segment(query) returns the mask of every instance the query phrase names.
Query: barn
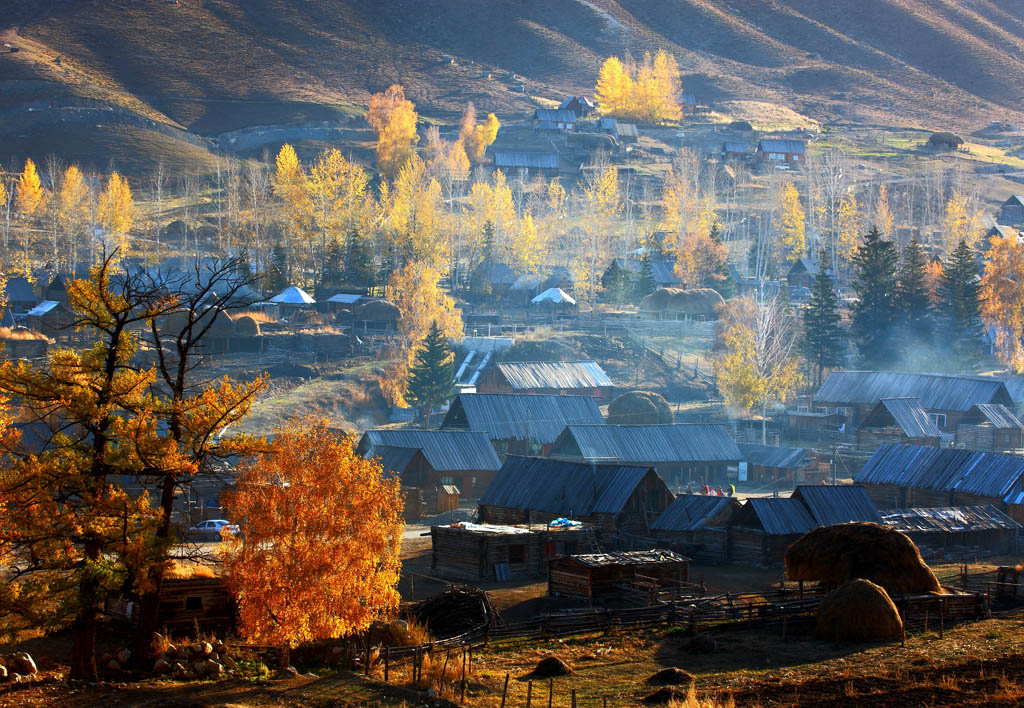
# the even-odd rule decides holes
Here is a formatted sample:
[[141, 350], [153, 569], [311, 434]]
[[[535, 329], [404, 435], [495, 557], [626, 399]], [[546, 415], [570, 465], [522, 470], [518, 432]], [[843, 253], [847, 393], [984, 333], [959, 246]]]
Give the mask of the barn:
[[493, 155], [495, 169], [499, 169], [508, 174], [515, 174], [523, 172], [531, 176], [540, 175], [550, 179], [558, 176], [559, 170], [559, 157], [557, 153], [551, 152], [538, 153], [534, 152], [503, 150], [494, 150]]
[[73, 334], [76, 317], [74, 312], [60, 302], [53, 300], [45, 300], [25, 313], [25, 325], [50, 337], [67, 336]]
[[818, 526], [805, 505], [798, 499], [790, 498], [769, 497], [765, 498], [750, 498], [733, 517], [728, 533], [728, 558], [734, 563], [764, 566], [781, 563], [789, 546], [800, 537]]
[[610, 402], [613, 392], [613, 384], [605, 372], [595, 361], [582, 362], [509, 362], [499, 363], [487, 370], [478, 380], [477, 391], [481, 393], [572, 395], [583, 395], [591, 397], [600, 402]]
[[572, 111], [560, 109], [549, 109], [539, 108], [534, 111], [532, 118], [533, 127], [535, 130], [542, 129], [547, 129], [565, 132], [575, 131], [577, 122], [577, 116]]
[[596, 465], [541, 458], [509, 456], [479, 501], [479, 520], [483, 523], [510, 525], [544, 523], [563, 517], [583, 521], [605, 536], [614, 536], [623, 531], [635, 534], [648, 532], [651, 524], [671, 502], [672, 495], [665, 483], [651, 467], [619, 465]]
[[660, 546], [679, 551], [698, 563], [719, 564], [726, 562], [728, 555], [728, 527], [733, 517], [740, 510], [741, 504], [736, 498], [691, 494], [678, 495], [651, 526], [651, 535]]
[[548, 580], [549, 595], [578, 599], [590, 603], [622, 600], [642, 593], [645, 587], [655, 591], [662, 588], [679, 591], [689, 578], [688, 568], [689, 559], [672, 551], [653, 549], [654, 550], [573, 555], [555, 558], [549, 561]]
[[940, 433], [934, 421], [923, 409], [918, 398], [914, 397], [882, 398], [861, 422], [856, 431], [857, 446], [862, 449], [873, 450], [882, 444], [891, 443], [938, 446], [940, 441]]
[[756, 152], [756, 159], [760, 161], [781, 164], [799, 165], [805, 161], [806, 145], [805, 141], [789, 139], [763, 138], [759, 140]]
[[980, 551], [993, 554], [1017, 553], [1017, 538], [1021, 528], [1020, 524], [992, 505], [976, 506], [897, 509], [884, 510], [880, 512], [883, 524], [907, 535], [915, 542], [925, 557], [958, 552], [962, 555], [965, 551], [975, 555]]
[[1024, 226], [1024, 195], [1019, 195], [1015, 194], [1010, 196], [999, 208], [998, 215], [996, 220], [998, 224], [1005, 224], [1017, 226]]
[[441, 430], [468, 430], [487, 434], [499, 455], [546, 455], [554, 442], [568, 424], [604, 424], [604, 419], [595, 401], [591, 396], [535, 395], [464, 393], [456, 397], [440, 426]]
[[970, 409], [957, 425], [955, 437], [955, 446], [975, 450], [996, 452], [1020, 449], [1024, 446], [1023, 434], [1024, 426], [1018, 417], [1008, 408], [1001, 404], [977, 404]]

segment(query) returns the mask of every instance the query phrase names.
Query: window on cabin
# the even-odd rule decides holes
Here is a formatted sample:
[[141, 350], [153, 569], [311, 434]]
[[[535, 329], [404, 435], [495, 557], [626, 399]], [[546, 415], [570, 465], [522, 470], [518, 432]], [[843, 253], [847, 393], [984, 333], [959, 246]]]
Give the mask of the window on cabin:
[[797, 407], [797, 411], [800, 412], [805, 413], [809, 412], [809, 407], [806, 405], [800, 405]]
[[521, 564], [525, 563], [526, 546], [522, 544], [508, 546], [508, 561], [510, 565], [515, 564]]
[[455, 480], [454, 476], [441, 476], [441, 485], [455, 485]]
[[934, 423], [935, 423], [937, 427], [942, 428], [946, 427], [946, 414], [936, 413], [930, 413], [929, 416]]
[[202, 612], [204, 605], [202, 596], [186, 596], [185, 601], [185, 611]]

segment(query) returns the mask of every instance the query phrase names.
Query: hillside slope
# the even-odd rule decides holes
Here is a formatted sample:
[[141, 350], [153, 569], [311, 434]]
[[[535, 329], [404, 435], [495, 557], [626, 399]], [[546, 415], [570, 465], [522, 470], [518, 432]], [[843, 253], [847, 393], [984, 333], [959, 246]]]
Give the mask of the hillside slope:
[[[968, 130], [995, 119], [1023, 119], [1024, 83], [1024, 0], [774, 0], [770, 2], [690, 0], [562, 0], [552, 3], [506, 0], [480, 3], [455, 0], [85, 0], [0, 0], [3, 39], [24, 51], [0, 54], [0, 90], [46, 101], [74, 96], [112, 103], [152, 121], [208, 137], [254, 125], [339, 118], [365, 105], [370, 95], [394, 82], [403, 83], [423, 114], [448, 121], [469, 100], [502, 116], [520, 115], [538, 104], [534, 97], [555, 98], [572, 91], [591, 91], [603, 56], [665, 48], [678, 57], [686, 86], [711, 101], [754, 98], [781, 104], [822, 121], [836, 120]], [[18, 103], [1, 93], [0, 119]]]

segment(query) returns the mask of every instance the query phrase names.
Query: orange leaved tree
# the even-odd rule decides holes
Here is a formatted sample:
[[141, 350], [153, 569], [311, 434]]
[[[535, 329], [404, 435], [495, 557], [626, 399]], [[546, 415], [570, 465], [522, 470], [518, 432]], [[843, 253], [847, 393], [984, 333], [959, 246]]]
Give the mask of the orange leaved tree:
[[282, 647], [282, 666], [286, 665], [291, 648], [304, 641], [348, 635], [366, 629], [371, 622], [395, 610], [398, 604], [399, 554], [403, 525], [398, 480], [386, 478], [380, 465], [356, 454], [353, 440], [330, 431], [323, 421], [293, 423], [279, 432], [269, 452], [241, 470], [235, 490], [224, 495], [230, 518], [242, 527], [241, 535], [228, 540], [229, 583], [239, 600], [240, 630], [245, 637]]

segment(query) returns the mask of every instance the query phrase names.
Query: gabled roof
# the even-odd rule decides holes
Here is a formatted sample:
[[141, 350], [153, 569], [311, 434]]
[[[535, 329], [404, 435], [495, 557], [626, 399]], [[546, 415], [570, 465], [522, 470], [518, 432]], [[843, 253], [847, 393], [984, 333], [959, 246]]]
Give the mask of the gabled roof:
[[991, 237], [997, 235], [1002, 238], [1020, 238], [1020, 233], [1015, 227], [998, 224], [993, 224], [985, 236]]
[[316, 300], [300, 288], [296, 286], [289, 286], [269, 299], [269, 302], [284, 304], [315, 304]]
[[723, 145], [722, 152], [727, 153], [747, 153], [749, 150], [749, 146], [743, 142], [726, 141]]
[[641, 466], [599, 466], [542, 458], [509, 456], [479, 500], [480, 505], [533, 510], [566, 516], [588, 516], [595, 513], [619, 514], [642, 480], [654, 470]]
[[622, 122], [618, 122], [616, 128], [617, 135], [620, 137], [637, 137], [638, 133], [636, 125]]
[[[649, 260], [652, 274], [656, 283], [661, 286], [678, 284], [682, 281], [674, 272], [674, 263], [666, 260]], [[641, 274], [643, 267], [643, 261], [640, 259], [629, 259], [617, 258], [613, 260], [619, 267], [629, 271], [636, 275]]]
[[590, 568], [616, 566], [633, 566], [660, 565], [668, 563], [687, 563], [690, 559], [672, 551], [660, 549], [653, 549], [644, 551], [616, 551], [604, 553], [570, 555], [565, 559]]
[[749, 514], [757, 519], [764, 530], [770, 535], [785, 535], [804, 534], [814, 529], [817, 525], [805, 506], [798, 499], [766, 497], [768, 498], [749, 498], [742, 513], [746, 518]]
[[27, 317], [38, 317], [43, 315], [58, 307], [59, 303], [58, 301], [44, 300], [31, 309], [26, 314]]
[[9, 277], [6, 282], [6, 286], [4, 292], [4, 296], [8, 304], [13, 303], [23, 303], [36, 302], [37, 298], [28, 280], [23, 277]]
[[815, 395], [815, 402], [874, 404], [882, 398], [918, 397], [922, 407], [927, 410], [967, 411], [975, 403], [1010, 403], [1011, 399], [1005, 386], [1000, 380], [988, 377], [935, 374], [901, 373], [870, 371], [839, 371], [830, 374]]
[[1015, 205], [1024, 207], [1024, 195], [1014, 194], [1009, 197], [1004, 203], [1003, 206], [1010, 205]]
[[604, 370], [595, 362], [537, 362], [499, 363], [495, 367], [514, 389], [562, 389], [607, 387], [613, 385]]
[[553, 445], [552, 455], [577, 456], [594, 462], [653, 463], [691, 462], [735, 462], [742, 459], [741, 453], [722, 425], [714, 424], [674, 424], [670, 425], [568, 425]]
[[473, 280], [485, 279], [489, 283], [495, 285], [512, 285], [515, 281], [517, 276], [514, 270], [507, 264], [488, 261], [482, 261], [474, 270], [472, 276]]
[[998, 498], [1009, 503], [1021, 503], [1010, 500], [1020, 498], [1024, 490], [1024, 457], [959, 449], [909, 445], [883, 444], [869, 459], [854, 478], [857, 484], [888, 484], [906, 487], [915, 487], [943, 491], [957, 491], [981, 496]]
[[534, 113], [534, 119], [542, 121], [550, 121], [553, 123], [576, 123], [577, 117], [572, 111], [559, 109], [549, 109], [537, 108]]
[[707, 527], [716, 520], [725, 525], [740, 506], [739, 501], [732, 497], [722, 497], [706, 495], [685, 494], [676, 497], [668, 507], [662, 512], [651, 526], [651, 531], [692, 531]]
[[954, 533], [968, 531], [1009, 530], [1020, 530], [1022, 525], [992, 505], [974, 506], [893, 509], [881, 511], [882, 523], [889, 527], [906, 534], [923, 533]]
[[976, 421], [988, 423], [998, 428], [1020, 428], [1024, 426], [1015, 414], [1002, 404], [976, 404], [960, 422]]
[[361, 455], [368, 458], [390, 454], [387, 448], [403, 448], [422, 451], [428, 463], [435, 471], [498, 470], [501, 464], [486, 434], [477, 432], [422, 430], [370, 430], [365, 432], [357, 448]]
[[599, 119], [599, 127], [603, 130], [614, 130], [617, 125], [617, 119], [609, 117], [604, 117]]
[[[558, 155], [554, 153], [537, 153], [502, 150], [497, 150], [493, 153], [495, 167], [504, 168], [549, 169], [559, 169]], [[549, 121], [537, 126], [538, 128], [555, 129]]]
[[903, 398], [883, 398], [862, 421], [860, 428], [886, 428], [895, 425], [909, 438], [939, 437], [940, 433], [935, 423], [922, 408], [919, 400], [915, 397], [905, 397]]
[[870, 522], [881, 523], [881, 518], [878, 511], [863, 487], [847, 485], [803, 485], [797, 487], [790, 497], [801, 501], [806, 506], [817, 525], [822, 526], [852, 522]]
[[810, 275], [817, 275], [819, 268], [818, 260], [805, 257], [796, 259], [787, 274], [792, 274], [800, 272], [801, 270], [806, 272]]
[[363, 296], [359, 294], [345, 293], [338, 293], [328, 298], [327, 302], [331, 303], [348, 304], [354, 304], [363, 298]]
[[800, 140], [761, 138], [758, 144], [758, 150], [762, 152], [791, 153], [803, 154], [805, 152], [806, 142]]
[[570, 110], [569, 105], [574, 101], [583, 106], [593, 109], [595, 106], [586, 96], [570, 96], [563, 99], [559, 107], [559, 110]]
[[784, 468], [791, 469], [804, 467], [809, 461], [810, 455], [807, 449], [799, 448], [776, 447], [757, 444], [743, 443], [738, 443], [737, 446], [742, 456], [741, 459], [753, 465], [771, 468]]
[[514, 439], [519, 440], [534, 440], [542, 444], [551, 444], [568, 424], [604, 424], [602, 414], [594, 399], [588, 396], [493, 394], [472, 393], [458, 395], [446, 415], [441, 427], [445, 429], [467, 428], [471, 430], [484, 433], [492, 440]]
[[550, 302], [556, 304], [564, 304], [575, 305], [577, 301], [559, 288], [553, 287], [546, 290], [531, 299], [531, 303], [538, 304], [545, 302]]

